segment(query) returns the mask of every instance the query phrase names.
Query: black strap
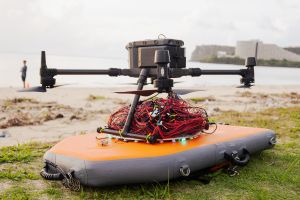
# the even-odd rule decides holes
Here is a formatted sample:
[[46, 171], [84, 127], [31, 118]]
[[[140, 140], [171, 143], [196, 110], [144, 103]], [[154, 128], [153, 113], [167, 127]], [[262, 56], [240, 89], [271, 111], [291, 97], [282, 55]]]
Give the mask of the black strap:
[[225, 152], [224, 154], [224, 158], [229, 161], [236, 165], [240, 166], [244, 166], [247, 165], [250, 160], [250, 154], [244, 147], [242, 156], [238, 156], [238, 152], [237, 151], [233, 151], [230, 153]]

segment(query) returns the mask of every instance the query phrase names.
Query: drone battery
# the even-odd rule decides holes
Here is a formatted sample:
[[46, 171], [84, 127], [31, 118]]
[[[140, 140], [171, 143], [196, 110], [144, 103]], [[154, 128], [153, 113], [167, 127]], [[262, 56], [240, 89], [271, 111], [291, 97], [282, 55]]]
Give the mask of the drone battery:
[[182, 46], [184, 45], [183, 41], [179, 40], [169, 39], [159, 39], [157, 40], [153, 40], [137, 41], [129, 43], [126, 47], [128, 49], [129, 53], [129, 64], [130, 68], [155, 68], [158, 66], [154, 63], [154, 59], [155, 51], [158, 50], [169, 50], [170, 58], [170, 68], [184, 68], [186, 67], [186, 63], [185, 50]]

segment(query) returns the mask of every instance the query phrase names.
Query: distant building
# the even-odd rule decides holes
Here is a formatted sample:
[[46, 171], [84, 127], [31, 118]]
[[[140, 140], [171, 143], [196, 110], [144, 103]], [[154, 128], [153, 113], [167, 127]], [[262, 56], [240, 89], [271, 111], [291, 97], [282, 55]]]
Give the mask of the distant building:
[[255, 56], [256, 43], [257, 45], [257, 58], [260, 59], [269, 60], [273, 59], [278, 60], [286, 60], [291, 61], [300, 62], [300, 55], [297, 54], [280, 47], [274, 44], [265, 44], [261, 41], [255, 40], [252, 40], [248, 41], [238, 41], [235, 50], [235, 56], [238, 57], [242, 58], [246, 58], [250, 56]]
[[256, 48], [257, 44], [257, 59], [272, 60], [270, 59], [279, 60], [285, 60], [297, 62], [300, 62], [300, 56], [298, 53], [300, 50], [298, 47], [282, 48], [274, 44], [265, 44], [261, 41], [257, 40], [250, 40], [248, 41], [238, 41], [235, 47], [231, 46], [213, 45], [204, 45], [196, 46], [195, 50], [192, 52], [191, 61], [201, 61], [213, 57], [221, 58], [222, 57], [236, 57], [244, 59], [251, 56], [255, 56]]
[[201, 46], [196, 46], [196, 48], [192, 53], [191, 57], [191, 61], [200, 61], [201, 59], [205, 59], [209, 57], [226, 57], [233, 56], [235, 52], [235, 47], [231, 46], [213, 45], [199, 45]]

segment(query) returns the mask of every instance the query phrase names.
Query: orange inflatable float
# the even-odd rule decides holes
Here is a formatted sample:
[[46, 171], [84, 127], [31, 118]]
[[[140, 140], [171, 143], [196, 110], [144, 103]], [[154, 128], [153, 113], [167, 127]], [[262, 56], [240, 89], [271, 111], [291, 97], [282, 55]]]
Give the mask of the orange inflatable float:
[[154, 144], [148, 144], [137, 140], [133, 141], [124, 141], [124, 138], [103, 134], [99, 134], [95, 133], [70, 137], [63, 140], [49, 150], [44, 157], [46, 163], [54, 163], [64, 171], [70, 173], [84, 185], [97, 186], [117, 185], [121, 184], [151, 182], [165, 181], [183, 176], [188, 176], [193, 173], [206, 168], [211, 167], [229, 160], [238, 165], [246, 165], [250, 158], [250, 154], [270, 148], [275, 144], [275, 133], [267, 129], [243, 127], [226, 125], [220, 125], [214, 134], [200, 134], [190, 138], [179, 138], [175, 140], [162, 142]]

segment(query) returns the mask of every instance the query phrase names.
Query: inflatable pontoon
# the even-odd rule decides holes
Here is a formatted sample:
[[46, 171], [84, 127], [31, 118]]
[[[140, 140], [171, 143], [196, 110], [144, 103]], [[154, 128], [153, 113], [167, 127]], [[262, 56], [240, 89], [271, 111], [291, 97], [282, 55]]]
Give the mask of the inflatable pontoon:
[[188, 176], [193, 173], [203, 169], [211, 167], [229, 160], [233, 161], [236, 165], [244, 165], [248, 163], [251, 154], [273, 147], [276, 141], [276, 137], [274, 132], [268, 129], [243, 127], [226, 125], [220, 125], [214, 134], [200, 134], [195, 138], [181, 139], [153, 144], [135, 141], [125, 141], [121, 139], [112, 138], [111, 135], [101, 134], [95, 133], [70, 137], [63, 140], [54, 146], [45, 154], [44, 159], [46, 163], [46, 168], [43, 173], [55, 172], [54, 168], [58, 167], [67, 174], [72, 174], [74, 178], [79, 180], [81, 184], [91, 186], [104, 186], [136, 183], [157, 182], [178, 178], [182, 176]]

